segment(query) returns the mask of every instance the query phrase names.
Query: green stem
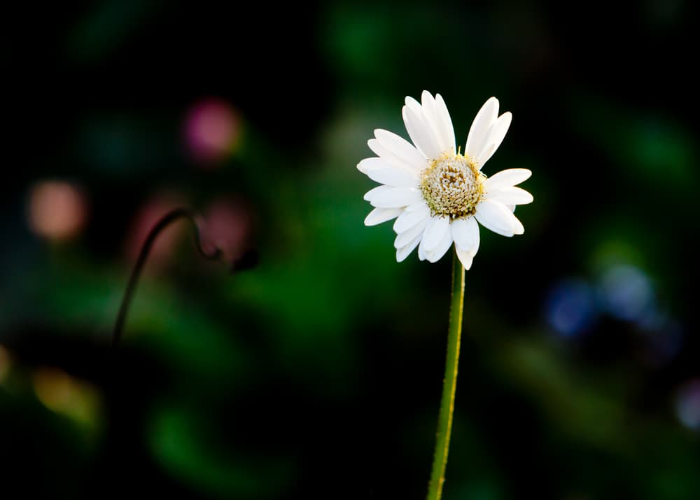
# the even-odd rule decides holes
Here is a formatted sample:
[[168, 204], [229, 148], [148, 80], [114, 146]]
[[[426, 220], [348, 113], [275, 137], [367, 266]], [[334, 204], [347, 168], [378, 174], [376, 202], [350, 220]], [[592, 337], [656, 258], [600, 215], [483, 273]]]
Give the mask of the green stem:
[[455, 251], [453, 258], [452, 292], [445, 374], [443, 385], [443, 390], [438, 422], [437, 435], [432, 470], [427, 500], [440, 500], [445, 479], [445, 471], [447, 462], [453, 417], [462, 325], [465, 279], [465, 271]]

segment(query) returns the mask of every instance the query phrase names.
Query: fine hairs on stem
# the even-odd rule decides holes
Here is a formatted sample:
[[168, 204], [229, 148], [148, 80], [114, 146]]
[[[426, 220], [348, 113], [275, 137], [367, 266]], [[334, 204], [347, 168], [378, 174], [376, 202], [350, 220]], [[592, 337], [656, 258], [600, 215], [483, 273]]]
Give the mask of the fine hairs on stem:
[[452, 427], [457, 377], [462, 325], [465, 281], [465, 270], [455, 251], [453, 259], [453, 269], [451, 303], [445, 373], [442, 396], [438, 420], [436, 443], [427, 500], [440, 500], [442, 496], [442, 490], [445, 479], [445, 472], [447, 461]]

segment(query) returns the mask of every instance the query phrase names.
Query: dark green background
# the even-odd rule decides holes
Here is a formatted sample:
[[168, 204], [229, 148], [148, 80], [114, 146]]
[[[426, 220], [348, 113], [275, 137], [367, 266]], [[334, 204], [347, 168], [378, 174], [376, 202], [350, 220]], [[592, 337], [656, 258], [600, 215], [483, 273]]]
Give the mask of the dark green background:
[[[0, 374], [0, 497], [98, 498], [131, 495], [258, 499], [420, 499], [426, 491], [441, 387], [449, 300], [450, 258], [432, 265], [412, 257], [397, 265], [390, 223], [366, 229], [362, 221], [371, 207], [361, 198], [374, 184], [356, 170], [375, 128], [386, 128], [406, 137], [400, 112], [404, 97], [426, 89], [444, 95], [461, 145], [478, 108], [492, 94], [515, 116], [510, 132], [486, 171], [528, 167], [534, 174], [525, 184], [536, 203], [517, 209], [526, 233], [510, 240], [482, 230], [482, 245], [466, 281], [464, 341], [445, 500], [558, 499], [700, 499], [700, 402], [697, 318], [693, 313], [696, 292], [697, 78], [692, 76], [697, 19], [691, 2], [647, 0], [627, 5], [610, 2], [335, 2], [286, 4], [106, 0], [13, 9], [5, 15], [3, 62], [5, 132], [1, 208]], [[257, 266], [229, 274], [226, 265], [201, 261], [183, 227], [167, 263], [152, 262], [139, 288], [117, 359], [109, 349], [110, 332], [131, 265], [124, 250], [140, 210], [162, 192], [174, 192], [198, 211], [224, 196], [244, 203], [255, 225], [249, 238], [259, 257]], [[232, 105], [242, 119], [240, 147], [219, 166], [203, 168], [188, 155], [181, 132], [188, 108], [212, 95]], [[89, 206], [88, 223], [77, 237], [55, 244], [32, 234], [27, 223], [28, 199], [36, 182], [64, 179], [83, 187]], [[36, 392], [46, 378], [67, 381], [74, 398], [56, 412]], [[557, 329], [556, 311], [568, 318], [583, 310], [580, 328]]]

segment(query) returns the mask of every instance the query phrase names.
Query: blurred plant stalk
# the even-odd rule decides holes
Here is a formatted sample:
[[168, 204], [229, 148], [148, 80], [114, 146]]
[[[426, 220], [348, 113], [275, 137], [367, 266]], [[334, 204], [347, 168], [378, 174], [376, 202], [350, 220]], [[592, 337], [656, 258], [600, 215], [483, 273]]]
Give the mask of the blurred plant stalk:
[[218, 247], [209, 252], [203, 248], [200, 233], [200, 227], [202, 225], [202, 219], [189, 210], [184, 208], [176, 208], [163, 216], [151, 229], [141, 249], [127, 285], [115, 324], [112, 336], [112, 344], [115, 348], [119, 343], [123, 333], [124, 326], [137, 284], [142, 272], [147, 259], [156, 240], [163, 230], [176, 221], [184, 218], [190, 221], [194, 229], [194, 239], [196, 247], [201, 255], [207, 259], [218, 259], [222, 253]]

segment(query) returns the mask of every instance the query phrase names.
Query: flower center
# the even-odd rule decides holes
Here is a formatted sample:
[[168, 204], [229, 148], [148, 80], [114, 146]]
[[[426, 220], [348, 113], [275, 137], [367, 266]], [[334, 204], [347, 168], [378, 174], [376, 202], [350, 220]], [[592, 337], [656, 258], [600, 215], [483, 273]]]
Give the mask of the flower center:
[[420, 187], [424, 198], [430, 209], [433, 216], [448, 216], [453, 219], [461, 218], [474, 214], [483, 191], [482, 184], [485, 179], [484, 175], [480, 173], [475, 163], [461, 154], [455, 155], [444, 155], [439, 159], [431, 161], [429, 166], [421, 175]]

